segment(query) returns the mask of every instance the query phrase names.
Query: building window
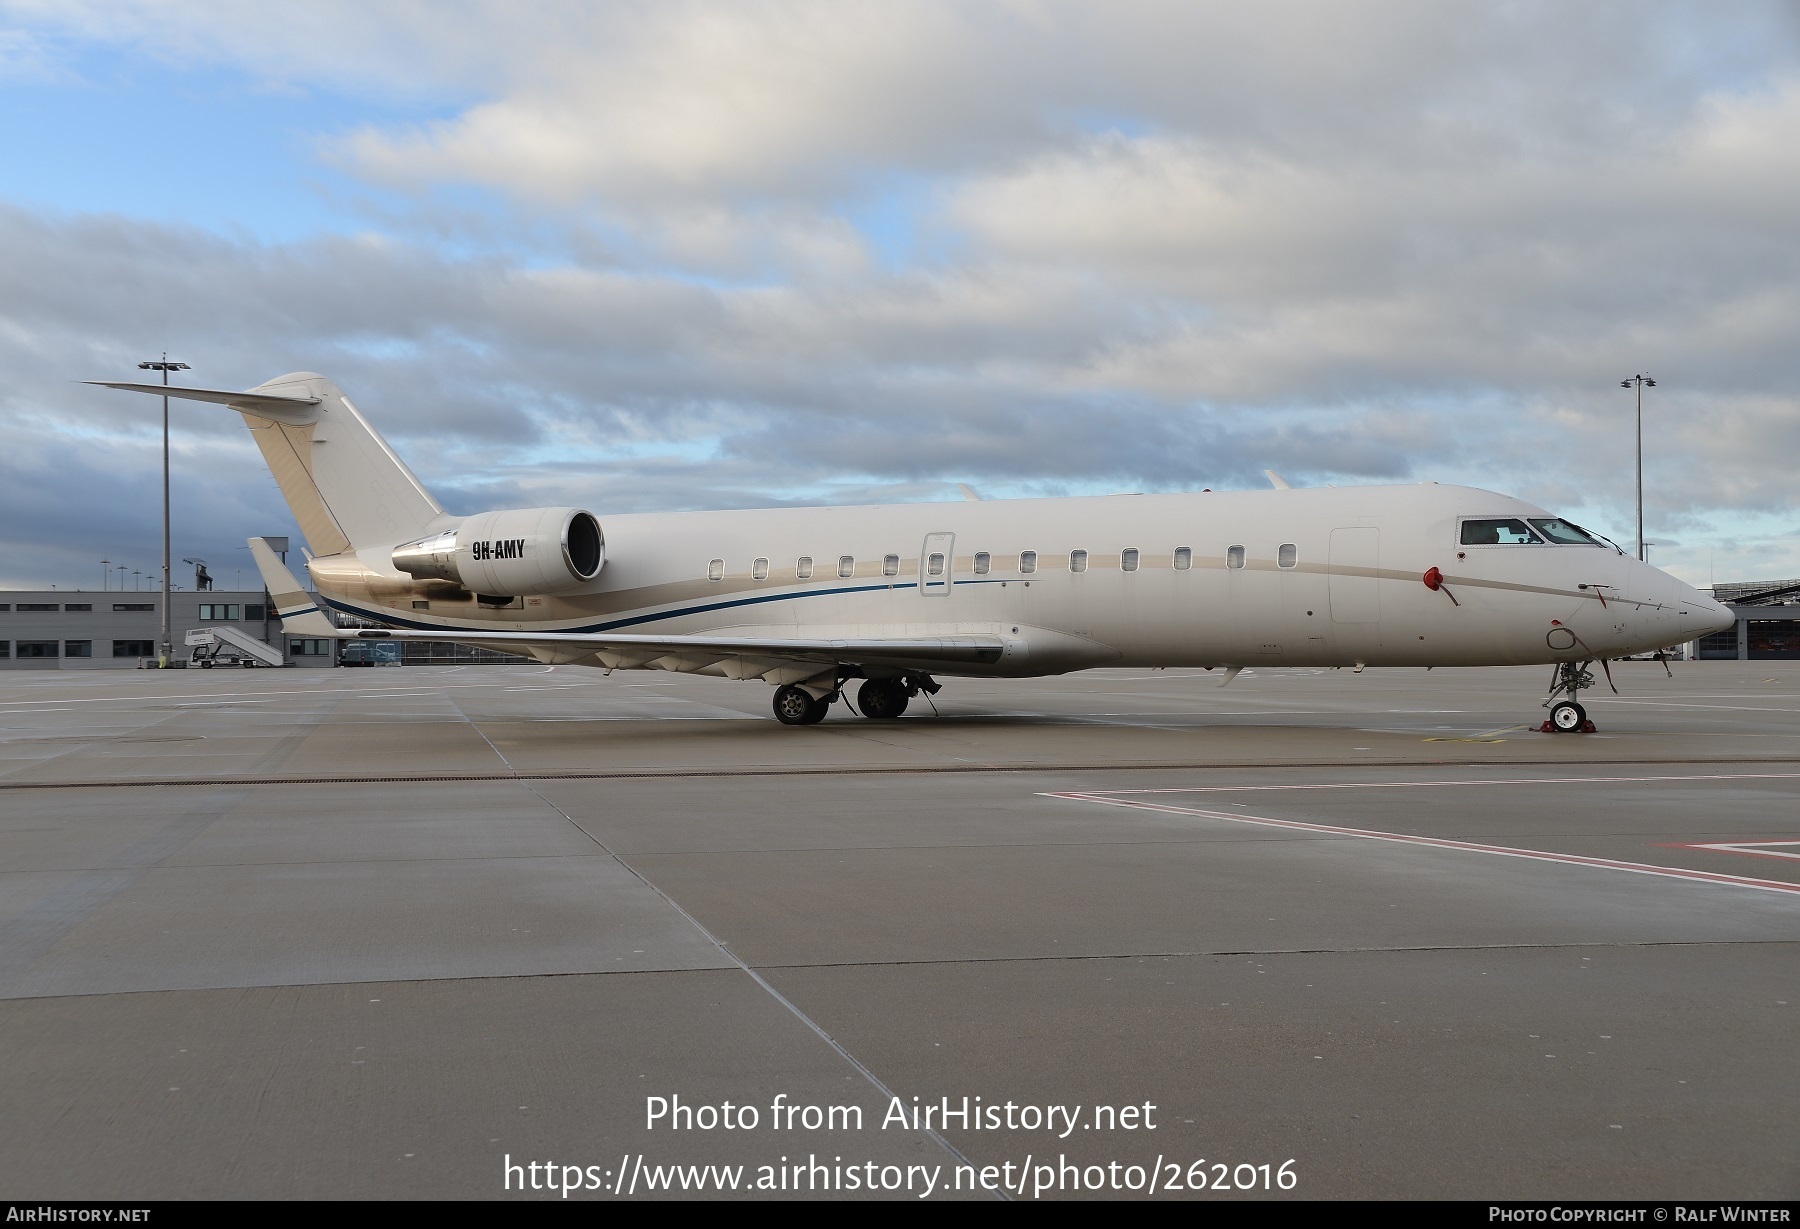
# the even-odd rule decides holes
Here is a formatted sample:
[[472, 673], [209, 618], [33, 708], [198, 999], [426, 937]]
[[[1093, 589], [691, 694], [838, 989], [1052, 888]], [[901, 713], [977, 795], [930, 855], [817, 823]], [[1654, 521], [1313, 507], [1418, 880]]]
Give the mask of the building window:
[[8, 659], [11, 655], [11, 642], [7, 640], [0, 640], [0, 659]]
[[1071, 552], [1069, 559], [1069, 570], [1073, 573], [1082, 573], [1087, 570], [1088, 552], [1084, 549], [1077, 549]]
[[1192, 565], [1192, 551], [1190, 547], [1180, 546], [1175, 549], [1173, 560], [1173, 566], [1175, 570], [1190, 570]]
[[895, 554], [888, 554], [883, 557], [882, 572], [883, 576], [896, 576], [899, 571], [899, 556]]
[[1019, 570], [1022, 574], [1030, 574], [1035, 573], [1037, 565], [1037, 551], [1024, 551], [1020, 553]]
[[797, 562], [796, 573], [797, 578], [801, 580], [807, 580], [811, 578], [813, 570], [813, 559], [809, 557], [800, 557]]
[[87, 603], [65, 603], [63, 608], [65, 612], [91, 612], [93, 608], [91, 604]]
[[1140, 553], [1137, 548], [1128, 548], [1121, 552], [1121, 561], [1120, 566], [1123, 571], [1132, 572], [1138, 570]]
[[54, 603], [19, 603], [16, 608], [20, 612], [58, 612], [59, 606]]
[[112, 656], [116, 658], [147, 658], [155, 655], [154, 641], [145, 640], [114, 640], [112, 644]]
[[1297, 566], [1297, 545], [1292, 543], [1283, 543], [1278, 548], [1278, 567], [1285, 569], [1290, 569]]
[[317, 639], [303, 639], [289, 640], [289, 651], [291, 655], [300, 656], [325, 656], [331, 653], [329, 639], [321, 638]]
[[10, 612], [13, 606], [9, 603], [0, 603], [0, 612]]
[[1242, 545], [1234, 545], [1229, 547], [1226, 553], [1226, 565], [1228, 569], [1236, 570], [1243, 569], [1246, 564], [1246, 548]]
[[92, 658], [92, 640], [69, 640], [64, 642], [64, 656], [68, 658]]
[[722, 559], [711, 559], [708, 564], [707, 577], [709, 581], [721, 581], [724, 573], [724, 563]]
[[974, 557], [973, 566], [974, 573], [978, 575], [986, 575], [990, 572], [991, 562], [991, 555], [987, 552], [977, 552]]
[[23, 659], [55, 658], [59, 656], [59, 646], [57, 641], [18, 641], [17, 646], [17, 657]]
[[849, 578], [854, 576], [855, 568], [855, 561], [853, 556], [841, 556], [838, 565], [838, 574], [840, 578]]
[[768, 579], [769, 569], [769, 560], [765, 557], [759, 557], [753, 560], [753, 579], [760, 581]]
[[114, 612], [154, 612], [156, 608], [153, 603], [115, 603], [112, 608]]
[[200, 604], [198, 608], [198, 618], [203, 621], [235, 621], [240, 618], [241, 608], [238, 604]]
[[244, 609], [244, 617], [246, 621], [259, 621], [265, 618], [265, 609], [262, 604], [246, 605]]

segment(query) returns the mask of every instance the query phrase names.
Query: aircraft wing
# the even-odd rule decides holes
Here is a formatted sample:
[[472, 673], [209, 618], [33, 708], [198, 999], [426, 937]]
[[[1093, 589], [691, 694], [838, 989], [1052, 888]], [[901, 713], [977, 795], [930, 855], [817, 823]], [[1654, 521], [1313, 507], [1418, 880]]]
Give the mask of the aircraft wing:
[[998, 635], [877, 638], [812, 638], [658, 635], [498, 631], [490, 632], [445, 628], [440, 631], [369, 629], [336, 631], [336, 637], [349, 640], [449, 642], [508, 650], [526, 650], [542, 660], [574, 661], [594, 655], [611, 667], [658, 665], [669, 669], [690, 671], [732, 662], [740, 669], [723, 671], [741, 678], [764, 674], [786, 663], [814, 663], [821, 666], [843, 663], [902, 667], [938, 664], [992, 664], [1004, 658], [1008, 646]]

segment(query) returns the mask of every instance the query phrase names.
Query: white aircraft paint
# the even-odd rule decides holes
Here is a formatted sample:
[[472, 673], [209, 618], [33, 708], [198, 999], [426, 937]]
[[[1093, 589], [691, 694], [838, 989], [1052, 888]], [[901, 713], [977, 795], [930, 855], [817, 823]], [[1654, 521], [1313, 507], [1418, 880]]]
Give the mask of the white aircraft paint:
[[[1469, 518], [1550, 519], [1552, 512], [1503, 494], [1443, 484], [1254, 491], [637, 515], [596, 514], [602, 541], [580, 562], [554, 534], [578, 509], [540, 509], [462, 517], [446, 513], [334, 384], [311, 373], [291, 373], [245, 393], [107, 381], [109, 387], [227, 404], [243, 414], [308, 538], [315, 600], [256, 539], [251, 543], [290, 635], [446, 640], [513, 649], [546, 663], [679, 671], [766, 681], [820, 700], [853, 676], [929, 687], [933, 676], [1036, 676], [1106, 665], [1157, 667], [1514, 665], [1595, 661], [1675, 645], [1732, 625], [1730, 612], [1690, 587], [1606, 544], [1465, 544], [1460, 525]], [[389, 632], [339, 631], [316, 612], [318, 604], [393, 628]], [[513, 574], [527, 587], [484, 600], [464, 583], [500, 583]]]

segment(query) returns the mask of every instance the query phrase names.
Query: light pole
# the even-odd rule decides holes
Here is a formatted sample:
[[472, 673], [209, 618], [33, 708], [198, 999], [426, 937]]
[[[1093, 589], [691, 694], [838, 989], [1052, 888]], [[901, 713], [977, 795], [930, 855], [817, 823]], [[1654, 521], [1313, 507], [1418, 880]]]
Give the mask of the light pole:
[[104, 559], [100, 561], [103, 565], [103, 592], [108, 591], [110, 587], [109, 580], [110, 582], [111, 561]]
[[[163, 469], [163, 501], [161, 635], [159, 647], [158, 668], [167, 668], [172, 652], [172, 640], [170, 602], [171, 581], [169, 425], [168, 396], [162, 397]], [[162, 384], [169, 385], [169, 371], [190, 369], [186, 363], [171, 363], [164, 352], [160, 361], [139, 362], [138, 367], [145, 370], [159, 370], [162, 374]]]
[[1646, 545], [1644, 541], [1642, 463], [1643, 459], [1642, 394], [1644, 387], [1655, 387], [1655, 380], [1641, 373], [1621, 382], [1621, 387], [1628, 388], [1636, 387], [1636, 525], [1637, 555], [1641, 562], [1646, 559]]

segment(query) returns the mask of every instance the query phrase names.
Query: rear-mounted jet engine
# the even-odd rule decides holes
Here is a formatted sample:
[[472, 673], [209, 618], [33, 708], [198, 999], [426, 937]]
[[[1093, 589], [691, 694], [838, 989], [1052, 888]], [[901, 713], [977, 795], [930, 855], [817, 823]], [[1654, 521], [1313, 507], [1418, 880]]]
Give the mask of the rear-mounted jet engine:
[[468, 517], [456, 528], [398, 546], [391, 555], [394, 566], [418, 579], [450, 581], [472, 592], [510, 597], [561, 593], [577, 588], [597, 577], [604, 562], [605, 540], [596, 518], [588, 512], [570, 507], [489, 512]]

